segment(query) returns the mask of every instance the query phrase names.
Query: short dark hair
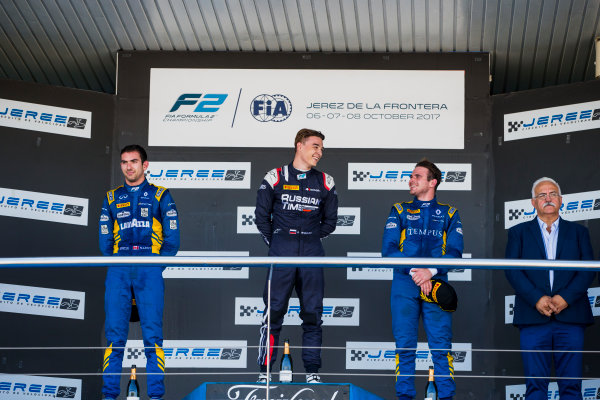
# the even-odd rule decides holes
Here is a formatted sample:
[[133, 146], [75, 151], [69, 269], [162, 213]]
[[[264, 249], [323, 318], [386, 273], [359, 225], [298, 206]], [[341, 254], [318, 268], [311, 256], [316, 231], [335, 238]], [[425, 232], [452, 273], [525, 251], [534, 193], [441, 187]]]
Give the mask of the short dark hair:
[[422, 167], [427, 169], [428, 173], [427, 180], [430, 181], [435, 178], [437, 181], [435, 189], [437, 192], [437, 188], [441, 182], [441, 175], [442, 175], [440, 170], [436, 165], [425, 158], [424, 158], [416, 164], [415, 167]]
[[303, 128], [298, 131], [295, 138], [294, 145], [294, 149], [298, 148], [296, 147], [299, 142], [305, 143], [303, 142], [309, 137], [316, 136], [324, 140], [325, 136], [319, 131], [314, 130], [306, 128]]
[[142, 146], [136, 144], [132, 144], [124, 147], [122, 149], [120, 153], [122, 155], [123, 153], [134, 152], [138, 152], [140, 156], [142, 164], [143, 163], [147, 160], [147, 154], [145, 150]]

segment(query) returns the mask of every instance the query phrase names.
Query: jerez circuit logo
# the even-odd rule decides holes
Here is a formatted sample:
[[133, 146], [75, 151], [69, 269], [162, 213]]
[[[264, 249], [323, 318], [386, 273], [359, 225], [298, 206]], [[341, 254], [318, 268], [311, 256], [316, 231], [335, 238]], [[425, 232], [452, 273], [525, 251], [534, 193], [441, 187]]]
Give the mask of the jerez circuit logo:
[[356, 216], [354, 215], [338, 215], [336, 226], [352, 226], [354, 223]]
[[69, 117], [69, 119], [67, 123], [67, 128], [83, 129], [85, 128], [87, 121], [87, 119], [73, 117]]
[[60, 309], [73, 310], [77, 310], [79, 307], [81, 299], [75, 299], [63, 298], [61, 302]]
[[75, 398], [77, 392], [77, 388], [75, 387], [59, 386], [57, 390], [56, 397], [59, 398]]
[[227, 170], [224, 180], [227, 181], [243, 181], [245, 176], [246, 172], [245, 170]]
[[354, 311], [354, 307], [350, 306], [336, 306], [334, 309], [333, 313], [333, 317], [336, 318], [351, 318], [353, 315]]

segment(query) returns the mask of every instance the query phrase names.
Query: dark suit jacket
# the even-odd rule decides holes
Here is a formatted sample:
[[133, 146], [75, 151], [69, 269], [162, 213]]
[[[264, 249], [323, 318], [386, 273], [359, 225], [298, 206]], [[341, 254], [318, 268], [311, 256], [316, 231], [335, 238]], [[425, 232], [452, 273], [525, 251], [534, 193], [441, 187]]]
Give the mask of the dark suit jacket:
[[[535, 306], [537, 302], [542, 296], [547, 295], [551, 297], [558, 294], [568, 303], [568, 307], [553, 317], [560, 322], [590, 325], [594, 322], [587, 294], [587, 290], [594, 277], [594, 272], [567, 270], [563, 269], [554, 271], [553, 287], [551, 291], [548, 270], [506, 270], [506, 276], [515, 290], [514, 326], [548, 323], [551, 317], [547, 317], [538, 312]], [[533, 220], [516, 225], [509, 230], [506, 251], [506, 258], [519, 259], [546, 259], [544, 243], [537, 218]], [[560, 218], [556, 255], [556, 260], [593, 260], [593, 254], [588, 229], [581, 225]]]

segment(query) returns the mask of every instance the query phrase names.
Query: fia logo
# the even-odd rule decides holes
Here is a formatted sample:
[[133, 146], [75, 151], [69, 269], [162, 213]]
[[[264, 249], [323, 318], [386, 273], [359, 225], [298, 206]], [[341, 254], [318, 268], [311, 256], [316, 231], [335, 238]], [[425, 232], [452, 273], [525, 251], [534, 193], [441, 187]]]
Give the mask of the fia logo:
[[250, 107], [250, 112], [253, 118], [260, 122], [282, 122], [290, 117], [292, 110], [292, 105], [290, 99], [283, 95], [279, 94], [270, 95], [266, 94], [257, 95], [251, 102]]

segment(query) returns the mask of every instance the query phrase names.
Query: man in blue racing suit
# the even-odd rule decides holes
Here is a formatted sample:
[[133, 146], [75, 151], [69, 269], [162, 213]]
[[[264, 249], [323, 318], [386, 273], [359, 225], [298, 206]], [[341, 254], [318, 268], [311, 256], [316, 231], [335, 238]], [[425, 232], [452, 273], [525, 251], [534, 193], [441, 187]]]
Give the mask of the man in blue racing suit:
[[[268, 171], [257, 193], [256, 212], [256, 224], [265, 242], [269, 247], [269, 256], [325, 256], [321, 240], [336, 229], [338, 200], [333, 177], [314, 169], [322, 156], [324, 135], [320, 132], [308, 129], [301, 129], [297, 134], [295, 140], [296, 153], [293, 162], [288, 165]], [[322, 320], [324, 289], [323, 269], [310, 267], [274, 267], [273, 272], [271, 290], [271, 317], [270, 337], [267, 337], [267, 306], [260, 331], [260, 347], [257, 361], [261, 371], [258, 382], [267, 383], [267, 351], [271, 352], [271, 366], [275, 362], [277, 355], [277, 346], [283, 321], [293, 289], [295, 288], [300, 301], [303, 336], [302, 356], [306, 373], [306, 383], [320, 383], [318, 371], [321, 366]], [[267, 296], [268, 286], [268, 279], [264, 289], [263, 297], [266, 307], [268, 302]]]
[[[128, 145], [121, 150], [121, 168], [125, 178], [125, 184], [107, 192], [102, 208], [99, 224], [99, 235], [100, 249], [105, 256], [149, 256], [154, 255], [175, 256], [179, 247], [179, 222], [175, 204], [168, 190], [148, 183], [144, 174], [148, 167], [147, 154], [140, 145]], [[138, 309], [145, 347], [148, 390], [148, 396], [152, 399], [161, 399], [165, 392], [164, 383], [165, 362], [163, 348], [162, 322], [164, 301], [163, 267], [128, 266], [109, 266], [105, 284], [105, 333], [107, 341], [103, 367], [104, 377], [103, 394], [105, 399], [115, 399], [119, 396], [123, 354], [128, 332], [133, 297]]]
[[[382, 244], [382, 257], [462, 257], [463, 245], [463, 237], [462, 226], [458, 211], [452, 206], [439, 203], [435, 197], [437, 188], [441, 181], [441, 171], [432, 163], [425, 159], [416, 164], [409, 181], [410, 194], [415, 196], [413, 201], [394, 204], [386, 223]], [[392, 325], [397, 349], [417, 349], [419, 317], [422, 316], [430, 349], [447, 349], [442, 351], [432, 351], [437, 386], [440, 400], [451, 399], [455, 393], [453, 358], [451, 354], [452, 326], [451, 313], [443, 310], [435, 303], [426, 302], [420, 299], [420, 292], [428, 296], [432, 289], [431, 278], [447, 281], [447, 269], [431, 267], [426, 268], [394, 267], [391, 297]], [[414, 386], [415, 362], [416, 354], [415, 350], [396, 350], [396, 392], [399, 400], [412, 400], [416, 394]]]

